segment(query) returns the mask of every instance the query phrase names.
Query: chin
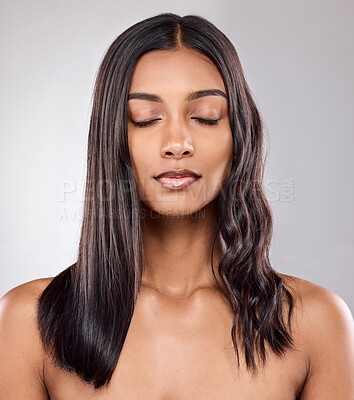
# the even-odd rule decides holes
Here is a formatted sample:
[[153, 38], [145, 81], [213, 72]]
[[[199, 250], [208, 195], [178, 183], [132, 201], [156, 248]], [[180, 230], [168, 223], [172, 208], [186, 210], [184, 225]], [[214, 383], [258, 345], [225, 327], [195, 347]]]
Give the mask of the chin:
[[203, 207], [196, 207], [196, 205], [184, 205], [178, 204], [172, 205], [174, 204], [169, 204], [165, 206], [161, 206], [149, 204], [148, 206], [150, 210], [149, 215], [150, 218], [157, 218], [160, 216], [172, 218], [183, 217], [189, 217], [198, 218], [203, 217], [204, 213]]

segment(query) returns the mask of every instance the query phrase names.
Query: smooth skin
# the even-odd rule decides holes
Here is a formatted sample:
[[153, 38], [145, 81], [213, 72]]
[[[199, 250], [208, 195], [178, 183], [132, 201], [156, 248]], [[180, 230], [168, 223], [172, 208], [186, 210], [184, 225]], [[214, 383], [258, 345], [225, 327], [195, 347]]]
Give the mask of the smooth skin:
[[[185, 399], [216, 400], [251, 399], [352, 400], [354, 396], [354, 330], [351, 312], [342, 298], [328, 289], [302, 279], [280, 274], [295, 290], [294, 338], [298, 351], [286, 353], [283, 359], [271, 356], [265, 370], [256, 380], [252, 380], [243, 366], [238, 374], [230, 362], [232, 353], [226, 351], [232, 319], [232, 313], [222, 292], [216, 287], [214, 278], [210, 270], [210, 253], [215, 226], [215, 200], [229, 171], [232, 154], [232, 138], [227, 115], [227, 101], [223, 96], [211, 95], [192, 100], [185, 100], [194, 91], [214, 89], [226, 92], [220, 73], [214, 64], [204, 56], [192, 50], [182, 48], [177, 51], [153, 51], [142, 56], [135, 68], [129, 92], [153, 94], [160, 97], [160, 102], [131, 98], [128, 103], [128, 139], [135, 177], [145, 216], [143, 225], [145, 260], [141, 291], [125, 343], [109, 390], [95, 392], [81, 382], [72, 374], [58, 370], [50, 364], [42, 349], [36, 324], [35, 300], [53, 278], [37, 279], [18, 286], [7, 292], [0, 301], [0, 400], [88, 399], [123, 400], [180, 400]], [[191, 186], [180, 191], [172, 191], [162, 187], [153, 177], [169, 168], [190, 168], [201, 174], [202, 178]], [[215, 266], [224, 251], [221, 243], [217, 243], [214, 258]], [[219, 119], [218, 125], [206, 125], [198, 119]], [[150, 126], [138, 127], [136, 122], [155, 120]]]
[[[144, 215], [144, 245], [146, 267], [143, 277], [143, 284], [156, 288], [159, 292], [171, 295], [186, 296], [201, 287], [215, 287], [215, 280], [209, 268], [211, 244], [216, 225], [215, 208], [216, 199], [230, 170], [233, 152], [233, 141], [228, 116], [228, 104], [225, 89], [221, 75], [215, 66], [208, 58], [190, 50], [183, 49], [176, 52], [166, 51], [153, 51], [141, 57], [136, 66], [132, 78], [129, 92], [132, 98], [128, 102], [128, 143]], [[176, 168], [191, 169], [203, 177], [184, 190], [172, 190], [164, 187], [153, 178], [163, 171]], [[214, 89], [226, 95], [206, 95], [193, 100], [186, 99], [195, 92]], [[162, 99], [158, 102], [135, 98], [137, 93], [156, 94]], [[220, 256], [221, 243], [216, 243], [215, 262]], [[150, 126], [140, 127], [134, 124], [154, 120]], [[207, 125], [204, 120], [218, 120], [217, 125]]]

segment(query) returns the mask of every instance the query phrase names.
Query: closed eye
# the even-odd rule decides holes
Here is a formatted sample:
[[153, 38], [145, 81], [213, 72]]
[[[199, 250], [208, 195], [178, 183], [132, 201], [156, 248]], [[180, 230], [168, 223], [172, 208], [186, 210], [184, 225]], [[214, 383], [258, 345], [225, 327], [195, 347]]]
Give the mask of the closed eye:
[[158, 120], [161, 120], [159, 119], [155, 119], [153, 120], [138, 122], [132, 121], [132, 123], [136, 126], [141, 127], [141, 128], [152, 124], [153, 123]]
[[196, 119], [197, 120], [201, 123], [207, 125], [217, 125], [220, 119], [221, 118], [217, 119], [213, 120], [214, 119], [205, 119], [196, 117], [192, 117], [192, 119]]
[[[205, 125], [217, 125], [220, 119], [205, 119], [196, 117], [192, 117], [192, 119], [196, 119], [199, 122]], [[159, 119], [154, 119], [152, 120], [139, 122], [133, 121], [132, 122], [134, 125], [142, 128], [148, 126], [152, 124], [156, 121], [161, 120]]]

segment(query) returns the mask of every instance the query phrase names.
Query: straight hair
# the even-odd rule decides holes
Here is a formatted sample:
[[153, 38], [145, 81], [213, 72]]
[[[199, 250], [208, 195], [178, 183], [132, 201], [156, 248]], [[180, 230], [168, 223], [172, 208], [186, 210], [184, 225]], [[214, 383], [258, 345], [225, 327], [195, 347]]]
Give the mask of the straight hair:
[[[294, 345], [291, 329], [291, 317], [294, 304], [293, 296], [280, 275], [272, 268], [269, 257], [269, 249], [273, 230], [272, 213], [263, 189], [263, 160], [264, 132], [262, 120], [245, 78], [236, 50], [228, 38], [215, 26], [203, 17], [195, 15], [178, 16], [172, 13], [162, 13], [139, 22], [130, 27], [114, 40], [104, 55], [96, 76], [88, 140], [87, 168], [84, 207], [77, 261], [56, 276], [38, 298], [38, 325], [44, 349], [51, 356], [57, 367], [76, 374], [84, 382], [98, 389], [109, 383], [118, 361], [131, 321], [140, 288], [144, 256], [141, 225], [141, 206], [134, 178], [127, 140], [127, 99], [132, 72], [139, 58], [151, 50], [175, 51], [182, 47], [193, 49], [209, 57], [220, 71], [228, 95], [229, 119], [233, 140], [233, 159], [230, 173], [217, 199], [218, 225], [212, 248], [213, 255], [215, 241], [218, 237], [224, 242], [226, 250], [217, 268], [234, 314], [231, 336], [239, 368], [240, 364], [239, 346], [243, 348], [247, 369], [255, 374], [258, 370], [256, 359], [264, 366], [267, 359], [266, 342], [278, 357]], [[211, 267], [215, 278], [214, 268], [211, 254]], [[287, 318], [282, 314], [287, 305]]]

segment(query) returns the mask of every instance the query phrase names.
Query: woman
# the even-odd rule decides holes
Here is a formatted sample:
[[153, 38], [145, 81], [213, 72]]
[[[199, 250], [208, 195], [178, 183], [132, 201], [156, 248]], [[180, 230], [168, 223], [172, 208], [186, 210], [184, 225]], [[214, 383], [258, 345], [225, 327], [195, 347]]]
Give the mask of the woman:
[[34, 280], [10, 290], [1, 300], [1, 336], [0, 397], [8, 399], [130, 399], [335, 399], [348, 400], [353, 398], [353, 321], [348, 307], [338, 295], [310, 282], [276, 272], [268, 261], [272, 230], [272, 215], [262, 187], [263, 161], [263, 132], [261, 119], [245, 79], [236, 51], [228, 39], [212, 24], [201, 17], [161, 14], [135, 24], [120, 35], [109, 48], [100, 66], [96, 82], [89, 135], [87, 180], [83, 222], [77, 262], [53, 278]]

